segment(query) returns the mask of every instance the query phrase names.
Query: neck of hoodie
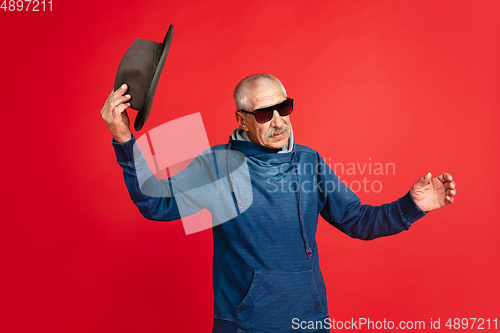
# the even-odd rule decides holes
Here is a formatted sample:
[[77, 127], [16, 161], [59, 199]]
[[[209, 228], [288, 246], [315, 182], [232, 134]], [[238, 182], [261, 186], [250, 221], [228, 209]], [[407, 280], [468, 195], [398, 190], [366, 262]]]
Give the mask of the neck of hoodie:
[[[290, 136], [288, 141], [282, 148], [278, 149], [269, 149], [276, 153], [287, 153], [292, 152], [294, 147], [293, 133], [294, 132], [290, 124]], [[232, 131], [230, 138], [233, 140], [249, 142], [252, 142], [249, 137], [247, 133], [240, 128], [239, 127]]]

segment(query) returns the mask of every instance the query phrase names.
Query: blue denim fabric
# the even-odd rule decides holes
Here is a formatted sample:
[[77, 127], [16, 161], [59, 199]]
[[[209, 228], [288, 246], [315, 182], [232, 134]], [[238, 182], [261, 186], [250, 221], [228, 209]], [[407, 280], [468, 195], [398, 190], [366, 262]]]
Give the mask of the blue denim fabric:
[[212, 333], [237, 333], [237, 326], [235, 322], [213, 318], [213, 328]]
[[[215, 225], [212, 229], [214, 249], [213, 262], [214, 318], [222, 321], [221, 332], [234, 322], [238, 332], [298, 332], [291, 328], [293, 318], [298, 318], [302, 321], [320, 321], [328, 316], [326, 290], [319, 264], [318, 250], [315, 238], [318, 219], [320, 215], [333, 226], [351, 237], [367, 240], [398, 233], [409, 228], [413, 222], [425, 215], [414, 203], [409, 193], [396, 201], [382, 206], [361, 205], [359, 198], [341, 182], [315, 150], [296, 144], [292, 152], [277, 154], [277, 150], [269, 149], [250, 142], [231, 140], [231, 148], [244, 154], [250, 172], [251, 188], [239, 191], [241, 196], [252, 194], [251, 205], [240, 210], [235, 199], [221, 195], [220, 186], [204, 186], [199, 195], [173, 196], [173, 192], [182, 192], [182, 184], [198, 181], [202, 184], [223, 179], [230, 184], [227, 165], [231, 163], [225, 156], [226, 144], [212, 147], [213, 154], [201, 154], [183, 171], [167, 180], [157, 180], [149, 170], [143, 157], [137, 151], [134, 157], [134, 139], [124, 144], [113, 143], [118, 162], [122, 168], [126, 185], [133, 201], [145, 217], [153, 220], [168, 221], [181, 218], [179, 207], [186, 204], [194, 212], [206, 207], [211, 212]], [[217, 223], [222, 208], [235, 210], [235, 217], [224, 223]], [[137, 174], [146, 174], [149, 195], [142, 193]], [[313, 251], [309, 259], [305, 251], [308, 246]], [[303, 227], [298, 219], [300, 211], [303, 216]]]

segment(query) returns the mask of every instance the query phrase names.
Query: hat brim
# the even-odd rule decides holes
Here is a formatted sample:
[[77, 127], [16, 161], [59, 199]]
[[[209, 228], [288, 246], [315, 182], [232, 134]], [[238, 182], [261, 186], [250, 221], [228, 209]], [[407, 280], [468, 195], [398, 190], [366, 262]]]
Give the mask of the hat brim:
[[149, 88], [147, 94], [142, 110], [137, 114], [134, 124], [134, 128], [137, 132], [142, 128], [149, 117], [152, 107], [153, 101], [157, 87], [169, 50], [173, 36], [174, 30], [173, 25], [170, 25], [163, 42], [161, 48], [163, 48], [160, 59], [157, 66], [155, 71]]

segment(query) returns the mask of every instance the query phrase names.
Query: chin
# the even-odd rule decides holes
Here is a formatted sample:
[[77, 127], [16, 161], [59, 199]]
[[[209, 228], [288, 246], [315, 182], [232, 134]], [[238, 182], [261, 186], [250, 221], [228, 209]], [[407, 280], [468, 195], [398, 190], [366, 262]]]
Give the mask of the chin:
[[277, 141], [273, 140], [273, 138], [270, 138], [267, 142], [265, 146], [269, 148], [275, 149], [279, 149], [283, 147], [287, 144], [288, 141], [290, 136], [288, 131], [288, 133], [283, 133], [286, 135], [281, 140]]

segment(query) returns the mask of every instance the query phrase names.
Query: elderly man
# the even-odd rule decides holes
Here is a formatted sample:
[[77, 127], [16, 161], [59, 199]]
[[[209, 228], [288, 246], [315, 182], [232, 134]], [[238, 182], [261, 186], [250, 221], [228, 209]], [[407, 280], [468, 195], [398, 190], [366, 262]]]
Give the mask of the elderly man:
[[[213, 264], [214, 312], [214, 332], [329, 332], [329, 326], [326, 290], [319, 264], [317, 245], [315, 239], [319, 214], [331, 224], [351, 237], [369, 239], [395, 234], [407, 229], [418, 219], [428, 212], [452, 203], [456, 194], [455, 184], [450, 174], [444, 173], [432, 179], [430, 173], [420, 178], [406, 195], [389, 204], [379, 206], [361, 205], [357, 196], [342, 183], [314, 149], [294, 143], [290, 117], [293, 107], [293, 100], [287, 97], [285, 89], [278, 79], [268, 74], [256, 74], [243, 79], [235, 88], [236, 117], [239, 127], [232, 132], [227, 145], [215, 145], [210, 151], [200, 155], [183, 171], [167, 180], [157, 180], [149, 170], [144, 159], [134, 146], [135, 140], [130, 130], [126, 110], [129, 106], [125, 85], [110, 94], [100, 114], [114, 137], [113, 144], [118, 162], [123, 169], [126, 184], [132, 199], [146, 218], [167, 221], [183, 217], [182, 209], [187, 214], [206, 208], [212, 213], [214, 254]], [[204, 185], [222, 180], [229, 190], [224, 190], [224, 185], [200, 186], [201, 195], [191, 186], [186, 192], [184, 184], [192, 183], [194, 179]], [[245, 183], [233, 170], [244, 164], [248, 169], [249, 181]], [[236, 213], [229, 216], [228, 211]]]

